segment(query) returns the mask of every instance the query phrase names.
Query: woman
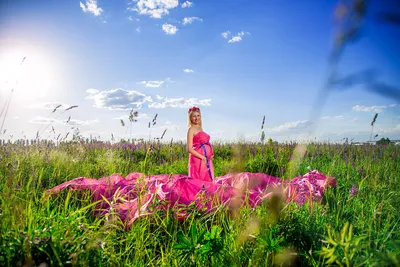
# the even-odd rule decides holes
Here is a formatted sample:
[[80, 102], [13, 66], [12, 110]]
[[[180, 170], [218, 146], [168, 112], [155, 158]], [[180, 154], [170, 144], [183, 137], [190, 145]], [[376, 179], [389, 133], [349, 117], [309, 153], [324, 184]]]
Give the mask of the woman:
[[212, 146], [210, 143], [210, 136], [202, 130], [202, 126], [201, 113], [199, 107], [191, 107], [188, 112], [188, 116], [189, 128], [187, 134], [187, 150], [189, 154], [188, 171], [188, 176], [195, 179], [206, 181], [213, 181], [214, 177], [214, 172], [212, 160], [214, 154]]
[[283, 179], [266, 174], [245, 172], [228, 174], [214, 178], [212, 158], [214, 154], [210, 141], [210, 136], [203, 131], [202, 126], [200, 109], [196, 106], [188, 110], [189, 127], [187, 135], [187, 149], [189, 153], [189, 175], [179, 174], [161, 174], [146, 176], [142, 173], [134, 172], [125, 177], [116, 174], [98, 179], [79, 177], [59, 185], [47, 191], [46, 194], [51, 194], [59, 192], [65, 189], [78, 190], [90, 190], [93, 195], [93, 201], [99, 202], [96, 207], [96, 214], [100, 216], [112, 213], [118, 215], [125, 222], [127, 229], [138, 217], [151, 215], [154, 209], [153, 205], [159, 205], [155, 208], [167, 209], [172, 207], [178, 219], [187, 217], [187, 211], [182, 207], [189, 206], [194, 203], [199, 210], [210, 212], [222, 205], [226, 205], [235, 210], [244, 203], [249, 203], [252, 208], [259, 205], [266, 199], [271, 197], [276, 191], [288, 201], [293, 201], [301, 205], [308, 201], [316, 201], [321, 200], [323, 192], [330, 186], [335, 186], [336, 182], [333, 178], [324, 175], [315, 170], [309, 172], [302, 176], [291, 179]]

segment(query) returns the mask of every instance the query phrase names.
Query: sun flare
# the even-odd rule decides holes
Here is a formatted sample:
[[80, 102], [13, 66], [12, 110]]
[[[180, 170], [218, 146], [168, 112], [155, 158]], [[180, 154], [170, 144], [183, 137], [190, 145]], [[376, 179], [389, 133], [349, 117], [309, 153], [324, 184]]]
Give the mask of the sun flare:
[[13, 90], [13, 94], [15, 94], [18, 99], [34, 100], [38, 98], [45, 97], [55, 84], [51, 61], [42, 52], [29, 49], [9, 49], [8, 51], [0, 52], [0, 91], [2, 95], [7, 94]]

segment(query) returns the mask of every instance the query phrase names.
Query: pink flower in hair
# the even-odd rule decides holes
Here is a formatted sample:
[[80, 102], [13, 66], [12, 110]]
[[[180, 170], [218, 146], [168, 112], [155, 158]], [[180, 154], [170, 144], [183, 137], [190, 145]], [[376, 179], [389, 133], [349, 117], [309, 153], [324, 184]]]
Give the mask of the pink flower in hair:
[[198, 107], [194, 106], [191, 108], [189, 108], [188, 113], [195, 111], [201, 112], [200, 111], [200, 109]]

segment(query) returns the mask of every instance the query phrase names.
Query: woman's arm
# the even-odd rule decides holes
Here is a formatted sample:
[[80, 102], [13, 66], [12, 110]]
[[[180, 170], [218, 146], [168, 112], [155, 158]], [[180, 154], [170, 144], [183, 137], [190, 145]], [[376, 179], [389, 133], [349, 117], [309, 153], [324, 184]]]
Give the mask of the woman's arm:
[[190, 128], [188, 129], [187, 138], [187, 149], [188, 153], [190, 153], [198, 158], [202, 159], [204, 162], [206, 159], [206, 157], [193, 149], [193, 132], [192, 128]]

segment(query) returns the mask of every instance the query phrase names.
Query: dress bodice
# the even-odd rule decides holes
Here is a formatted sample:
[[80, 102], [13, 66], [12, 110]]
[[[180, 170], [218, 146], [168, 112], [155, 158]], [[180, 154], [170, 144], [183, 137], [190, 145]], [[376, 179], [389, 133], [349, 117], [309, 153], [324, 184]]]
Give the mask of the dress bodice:
[[193, 147], [197, 147], [202, 145], [203, 144], [208, 144], [210, 141], [210, 136], [206, 133], [203, 131], [201, 131], [197, 133], [193, 136]]

